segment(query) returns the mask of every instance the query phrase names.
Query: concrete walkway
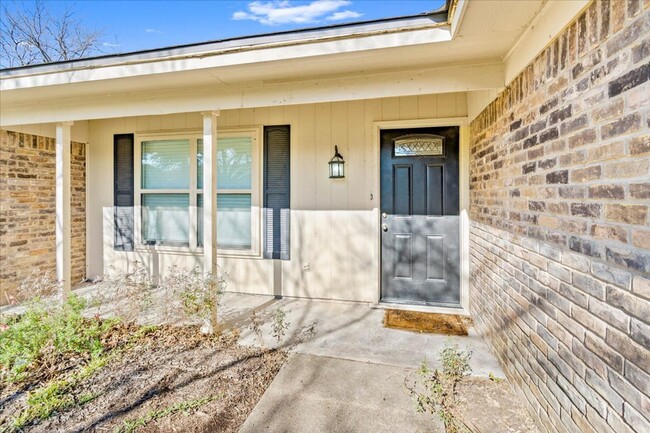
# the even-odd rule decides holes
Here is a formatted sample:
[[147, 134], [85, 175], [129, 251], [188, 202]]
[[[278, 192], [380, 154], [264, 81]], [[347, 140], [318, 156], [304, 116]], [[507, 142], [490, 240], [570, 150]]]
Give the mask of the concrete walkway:
[[[286, 347], [293, 352], [239, 432], [250, 433], [265, 431], [293, 433], [344, 432], [445, 432], [442, 424], [430, 415], [417, 413], [412, 399], [404, 383], [406, 377], [413, 374], [422, 361], [426, 360], [433, 369], [439, 367], [438, 353], [450, 339], [464, 349], [473, 351], [471, 363], [474, 375], [503, 377], [503, 373], [483, 340], [470, 328], [468, 337], [451, 337], [383, 328], [383, 310], [372, 308], [366, 304], [344, 303], [327, 301], [288, 299], [277, 300], [269, 297], [228, 294], [224, 296], [221, 308], [221, 317], [233, 324], [245, 324], [254, 309], [258, 316], [268, 321], [278, 308], [282, 308], [290, 325], [285, 341], [278, 343], [272, 338], [270, 322], [262, 327], [264, 343], [270, 347]], [[244, 329], [240, 340], [241, 344], [260, 345], [259, 340], [251, 330]]]
[[280, 371], [240, 430], [240, 433], [273, 432], [309, 433], [362, 432], [385, 433], [408, 432], [444, 432], [444, 426], [430, 415], [417, 413], [404, 385], [404, 379], [410, 371], [405, 368], [301, 354], [294, 354]]

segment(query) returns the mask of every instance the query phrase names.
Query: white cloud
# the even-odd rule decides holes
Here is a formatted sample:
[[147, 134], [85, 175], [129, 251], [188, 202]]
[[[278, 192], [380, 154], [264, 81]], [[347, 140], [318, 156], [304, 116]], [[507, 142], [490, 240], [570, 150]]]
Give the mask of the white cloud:
[[148, 28], [144, 30], [146, 31], [144, 32], [149, 33], [155, 33], [160, 34], [163, 32], [161, 31], [156, 29]]
[[107, 47], [119, 47], [120, 45], [116, 43], [115, 44], [107, 42], [103, 42], [102, 45], [102, 46]]
[[326, 16], [328, 20], [337, 20], [362, 16], [358, 12], [350, 11], [335, 12], [339, 9], [350, 4], [350, 0], [315, 0], [308, 4], [304, 5], [292, 5], [290, 1], [286, 0], [277, 0], [275, 1], [255, 1], [248, 4], [248, 11], [238, 11], [233, 14], [232, 19], [237, 20], [253, 20], [265, 25], [297, 24], [316, 23]]
[[353, 18], [357, 18], [362, 16], [362, 14], [358, 12], [349, 10], [345, 10], [347, 11], [343, 11], [337, 12], [327, 17], [326, 19], [331, 21], [335, 21], [348, 19]]

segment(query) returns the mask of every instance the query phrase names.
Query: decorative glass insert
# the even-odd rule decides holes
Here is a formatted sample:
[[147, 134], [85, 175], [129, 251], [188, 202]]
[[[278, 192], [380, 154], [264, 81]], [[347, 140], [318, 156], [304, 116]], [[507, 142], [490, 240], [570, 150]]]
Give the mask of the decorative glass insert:
[[444, 156], [444, 137], [431, 134], [411, 134], [394, 138], [394, 153], [396, 157], [417, 156]]

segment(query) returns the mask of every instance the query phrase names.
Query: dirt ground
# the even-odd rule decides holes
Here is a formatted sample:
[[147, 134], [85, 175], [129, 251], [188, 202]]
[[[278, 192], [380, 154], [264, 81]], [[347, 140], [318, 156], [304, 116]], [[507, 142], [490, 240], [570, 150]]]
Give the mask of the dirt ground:
[[[179, 328], [163, 327], [143, 337], [137, 345], [81, 383], [75, 390], [75, 395], [97, 395], [90, 402], [55, 415], [40, 423], [21, 430], [31, 432], [117, 432], [127, 421], [144, 417], [154, 411], [164, 410], [176, 404], [210, 397], [215, 399], [191, 411], [179, 411], [138, 428], [137, 432], [237, 432], [286, 359], [286, 353], [282, 351], [269, 351], [241, 346], [225, 338], [212, 338], [199, 334], [196, 328]], [[27, 396], [25, 391], [0, 390], [0, 432], [5, 419], [17, 415], [24, 406]]]
[[459, 405], [458, 409], [462, 419], [472, 431], [488, 433], [496, 432], [503, 433], [539, 433], [520, 399], [505, 380], [494, 381], [487, 378], [473, 377], [466, 377], [457, 386]]

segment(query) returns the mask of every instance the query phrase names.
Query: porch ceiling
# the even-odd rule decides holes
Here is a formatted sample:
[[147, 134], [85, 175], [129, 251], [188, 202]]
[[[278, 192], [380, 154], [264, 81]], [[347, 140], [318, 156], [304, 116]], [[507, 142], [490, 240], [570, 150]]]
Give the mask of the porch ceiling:
[[[124, 56], [60, 65], [47, 65], [15, 70], [0, 71], [0, 125], [4, 125], [111, 117], [124, 114], [112, 113], [108, 106], [123, 101], [178, 99], [182, 95], [204, 95], [203, 103], [186, 103], [184, 110], [195, 111], [212, 108], [232, 108], [301, 103], [305, 98], [287, 97], [287, 88], [294, 94], [323, 85], [335, 93], [331, 97], [319, 91], [319, 98], [311, 98], [310, 102], [468, 90], [476, 90], [504, 86], [504, 76], [501, 61], [547, 0], [513, 1], [484, 0], [466, 2], [462, 20], [453, 39], [450, 26], [433, 16], [411, 17], [408, 23], [399, 21], [391, 27], [358, 28], [339, 35], [328, 30], [302, 35], [303, 39], [248, 41], [243, 45], [213, 46], [210, 51], [196, 49], [188, 54], [172, 50], [161, 50], [138, 59]], [[469, 66], [475, 68], [476, 74], [485, 74], [460, 85], [457, 81], [444, 79], [432, 88], [427, 75], [454, 76]], [[177, 106], [162, 107], [157, 104], [141, 104], [140, 108], [135, 107], [129, 115], [179, 112]], [[365, 83], [366, 91], [357, 92], [346, 83]], [[401, 83], [406, 79], [412, 80], [413, 86], [392, 85], [392, 93], [382, 86]], [[85, 106], [103, 106], [102, 112], [80, 109]], [[370, 87], [374, 84], [379, 93], [375, 97]], [[265, 94], [260, 100], [252, 95]]]

